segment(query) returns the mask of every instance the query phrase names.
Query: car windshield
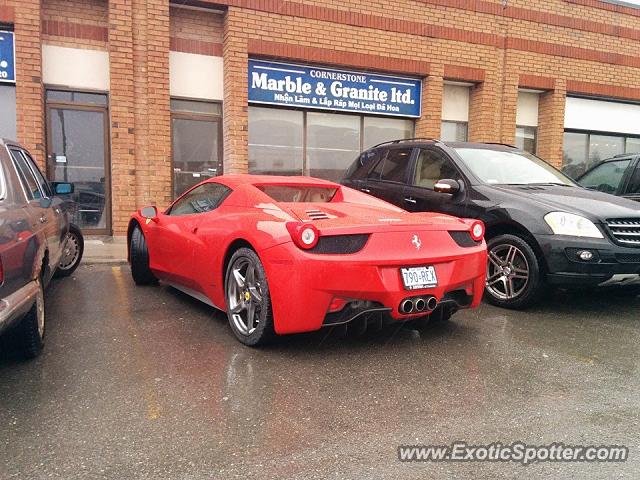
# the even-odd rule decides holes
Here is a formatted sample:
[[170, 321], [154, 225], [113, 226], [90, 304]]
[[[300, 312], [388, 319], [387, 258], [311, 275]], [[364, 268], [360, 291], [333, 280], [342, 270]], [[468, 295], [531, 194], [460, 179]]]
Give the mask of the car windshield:
[[554, 184], [568, 186], [576, 185], [571, 179], [542, 160], [527, 152], [521, 151], [508, 151], [474, 148], [455, 148], [455, 150], [469, 169], [482, 181], [489, 184], [509, 184], [513, 185], [542, 184]]
[[257, 188], [261, 190], [267, 195], [277, 202], [291, 202], [295, 203], [308, 202], [331, 202], [338, 189], [334, 187], [307, 186], [303, 185], [256, 185]]

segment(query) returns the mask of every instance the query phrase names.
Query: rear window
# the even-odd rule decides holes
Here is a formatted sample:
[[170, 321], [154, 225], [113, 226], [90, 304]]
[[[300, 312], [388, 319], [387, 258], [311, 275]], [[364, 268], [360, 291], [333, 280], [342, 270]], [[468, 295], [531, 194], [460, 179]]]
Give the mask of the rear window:
[[301, 203], [306, 202], [330, 202], [337, 192], [337, 188], [333, 187], [305, 186], [301, 185], [256, 185], [256, 187], [277, 202]]

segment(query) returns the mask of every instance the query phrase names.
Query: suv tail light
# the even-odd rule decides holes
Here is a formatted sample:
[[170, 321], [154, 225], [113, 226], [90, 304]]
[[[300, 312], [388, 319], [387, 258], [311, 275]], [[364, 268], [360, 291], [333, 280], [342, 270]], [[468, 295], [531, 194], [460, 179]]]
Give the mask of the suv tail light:
[[288, 222], [286, 226], [294, 243], [300, 248], [306, 250], [311, 249], [317, 245], [320, 234], [315, 226], [311, 224], [298, 222]]
[[473, 240], [478, 242], [482, 240], [484, 237], [485, 232], [485, 228], [484, 223], [478, 220], [476, 220], [471, 224], [470, 233]]
[[2, 285], [4, 281], [4, 273], [2, 261], [2, 257], [0, 255], [0, 285]]

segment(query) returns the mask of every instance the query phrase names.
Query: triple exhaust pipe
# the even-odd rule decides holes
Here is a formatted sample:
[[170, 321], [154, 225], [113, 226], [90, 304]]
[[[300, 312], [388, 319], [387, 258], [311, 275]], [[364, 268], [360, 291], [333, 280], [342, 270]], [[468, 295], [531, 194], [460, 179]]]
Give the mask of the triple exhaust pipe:
[[429, 312], [433, 311], [437, 307], [438, 303], [437, 299], [433, 296], [424, 297], [408, 298], [403, 300], [400, 304], [399, 309], [400, 313], [405, 314], [417, 313], [424, 312]]

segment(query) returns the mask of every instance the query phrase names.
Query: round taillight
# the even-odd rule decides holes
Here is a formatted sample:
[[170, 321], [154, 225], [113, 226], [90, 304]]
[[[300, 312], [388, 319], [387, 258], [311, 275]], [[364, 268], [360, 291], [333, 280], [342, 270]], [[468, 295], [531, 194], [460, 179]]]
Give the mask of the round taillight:
[[319, 233], [317, 229], [314, 225], [302, 223], [291, 222], [286, 225], [294, 242], [299, 248], [308, 249], [315, 247], [318, 242], [319, 237]]
[[485, 232], [485, 228], [483, 223], [481, 222], [474, 222], [471, 228], [471, 229], [470, 233], [473, 240], [478, 242], [482, 240], [484, 236]]
[[315, 229], [309, 226], [306, 226], [301, 229], [300, 236], [301, 242], [310, 249], [317, 241], [317, 237]]

